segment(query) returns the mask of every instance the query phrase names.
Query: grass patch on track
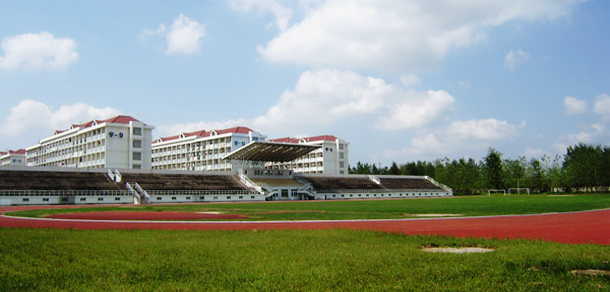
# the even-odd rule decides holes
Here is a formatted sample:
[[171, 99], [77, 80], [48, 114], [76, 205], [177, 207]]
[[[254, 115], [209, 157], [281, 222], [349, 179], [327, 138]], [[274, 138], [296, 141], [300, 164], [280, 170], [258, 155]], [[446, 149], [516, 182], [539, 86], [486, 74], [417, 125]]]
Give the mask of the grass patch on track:
[[[576, 276], [569, 272], [575, 269], [591, 269], [610, 270], [610, 247], [595, 245], [571, 245], [548, 242], [521, 240], [495, 240], [424, 236], [412, 236], [367, 231], [337, 230], [204, 231], [120, 230], [96, 230], [26, 229], [0, 228], [0, 291], [311, 291], [534, 291], [596, 291], [610, 288], [610, 276]], [[493, 252], [482, 254], [448, 254], [423, 252], [420, 248], [433, 246], [452, 247], [484, 247], [495, 248]]]

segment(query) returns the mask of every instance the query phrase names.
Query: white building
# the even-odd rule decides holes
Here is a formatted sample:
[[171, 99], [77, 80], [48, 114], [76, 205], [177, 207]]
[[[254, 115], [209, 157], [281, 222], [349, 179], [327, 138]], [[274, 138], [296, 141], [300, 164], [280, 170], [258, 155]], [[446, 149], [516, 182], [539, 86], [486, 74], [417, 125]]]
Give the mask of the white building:
[[227, 129], [207, 131], [203, 130], [157, 139], [152, 144], [152, 169], [163, 170], [221, 171], [228, 171], [237, 170], [235, 165], [220, 158], [230, 153], [253, 141], [265, 141], [267, 137], [246, 127], [235, 127]]
[[154, 127], [145, 124], [132, 117], [120, 115], [106, 120], [95, 120], [79, 125], [72, 125], [69, 129], [55, 132], [53, 136], [42, 139], [37, 144], [26, 149], [27, 166], [90, 168], [147, 169], [151, 169], [151, 153], [152, 131]]
[[25, 153], [26, 155], [26, 150], [24, 149], [18, 149], [20, 150], [12, 151], [14, 150], [9, 150], [5, 152], [4, 151], [0, 151], [0, 166], [24, 166], [25, 164], [26, 158]]
[[291, 169], [298, 173], [344, 174], [348, 174], [349, 161], [348, 156], [348, 143], [343, 140], [331, 135], [323, 135], [314, 137], [292, 138], [289, 137], [269, 140], [269, 142], [288, 143], [295, 143], [310, 145], [318, 145], [322, 147], [294, 161], [283, 163], [269, 163], [265, 166], [269, 167], [283, 169]]

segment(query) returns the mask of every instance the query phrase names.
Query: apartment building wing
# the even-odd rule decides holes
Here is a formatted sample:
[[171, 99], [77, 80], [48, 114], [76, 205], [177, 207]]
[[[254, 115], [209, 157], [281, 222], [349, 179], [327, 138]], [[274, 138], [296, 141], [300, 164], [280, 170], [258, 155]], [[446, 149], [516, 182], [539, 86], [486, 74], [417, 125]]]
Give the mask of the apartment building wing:
[[25, 158], [26, 150], [24, 149], [20, 149], [15, 151], [11, 150], [5, 151], [0, 151], [0, 166], [23, 166], [25, 165], [26, 157]]
[[235, 162], [229, 162], [221, 159], [226, 155], [240, 148], [253, 141], [265, 141], [267, 137], [247, 127], [234, 127], [229, 129], [188, 132], [173, 136], [156, 139], [152, 144], [152, 169], [163, 170], [218, 171], [233, 171], [236, 166]]
[[26, 166], [57, 167], [92, 168], [148, 169], [151, 167], [151, 147], [153, 126], [148, 125], [132, 117], [120, 115], [106, 120], [94, 120], [81, 124], [73, 124], [68, 129], [55, 131], [52, 136], [42, 139], [37, 144], [26, 149]]
[[298, 173], [312, 173], [335, 174], [348, 174], [349, 162], [349, 151], [348, 149], [349, 143], [344, 140], [331, 135], [321, 135], [321, 136], [294, 138], [288, 137], [270, 140], [270, 142], [287, 143], [297, 143], [309, 145], [318, 145], [322, 147], [291, 162], [281, 163], [269, 163], [265, 165], [269, 168], [291, 169]]

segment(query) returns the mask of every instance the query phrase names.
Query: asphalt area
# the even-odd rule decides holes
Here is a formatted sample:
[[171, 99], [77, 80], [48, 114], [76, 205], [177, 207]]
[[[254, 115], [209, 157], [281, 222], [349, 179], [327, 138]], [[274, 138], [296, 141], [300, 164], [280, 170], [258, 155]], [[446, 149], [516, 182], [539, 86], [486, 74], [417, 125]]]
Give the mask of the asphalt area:
[[[179, 230], [250, 230], [295, 229], [309, 230], [316, 229], [345, 228], [360, 230], [371, 230], [416, 235], [443, 235], [461, 237], [512, 239], [536, 239], [563, 243], [580, 244], [590, 243], [595, 244], [610, 245], [610, 209], [564, 213], [478, 217], [405, 219], [397, 220], [349, 220], [327, 221], [260, 221], [256, 222], [240, 221], [222, 221], [244, 218], [238, 214], [220, 214], [185, 212], [110, 211], [105, 212], [74, 213], [53, 215], [53, 218], [26, 218], [6, 216], [2, 214], [10, 211], [36, 209], [92, 207], [90, 206], [1, 206], [0, 211], [0, 227], [40, 228], [83, 229], [91, 230], [100, 229], [156, 229]], [[187, 220], [217, 220], [215, 221], [185, 221]]]

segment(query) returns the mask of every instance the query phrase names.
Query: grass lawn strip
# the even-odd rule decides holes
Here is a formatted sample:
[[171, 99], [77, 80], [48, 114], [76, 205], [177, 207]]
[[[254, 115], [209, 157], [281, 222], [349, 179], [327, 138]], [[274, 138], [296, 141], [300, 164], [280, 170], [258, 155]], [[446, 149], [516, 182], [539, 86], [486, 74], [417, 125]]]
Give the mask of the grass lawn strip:
[[[576, 270], [610, 271], [610, 246], [594, 245], [573, 245], [523, 240], [493, 240], [431, 236], [417, 236], [365, 231], [341, 230], [197, 231], [134, 230], [61, 230], [10, 228], [0, 228], [0, 291], [282, 291], [506, 291], [595, 291], [610, 289], [610, 276], [602, 274], [595, 276], [581, 276], [570, 272]], [[475, 254], [427, 253], [421, 250], [425, 247], [457, 248], [468, 247], [493, 248], [493, 252]]]
[[244, 203], [234, 204], [227, 203], [219, 204], [206, 203], [200, 204], [152, 205], [137, 205], [106, 207], [92, 207], [61, 209], [50, 209], [32, 210], [6, 213], [7, 215], [29, 217], [44, 217], [44, 215], [83, 212], [118, 211], [122, 210], [131, 211], [146, 211], [161, 212], [165, 211], [198, 213], [203, 212], [220, 212], [224, 214], [243, 214], [249, 218], [235, 220], [250, 221], [328, 220], [390, 219], [399, 219], [423, 217], [433, 214], [442, 214], [459, 215], [463, 217], [551, 213], [558, 213], [610, 208], [610, 195], [576, 195], [559, 197], [543, 196], [490, 196], [414, 199], [402, 199], [339, 201], [289, 202]]

